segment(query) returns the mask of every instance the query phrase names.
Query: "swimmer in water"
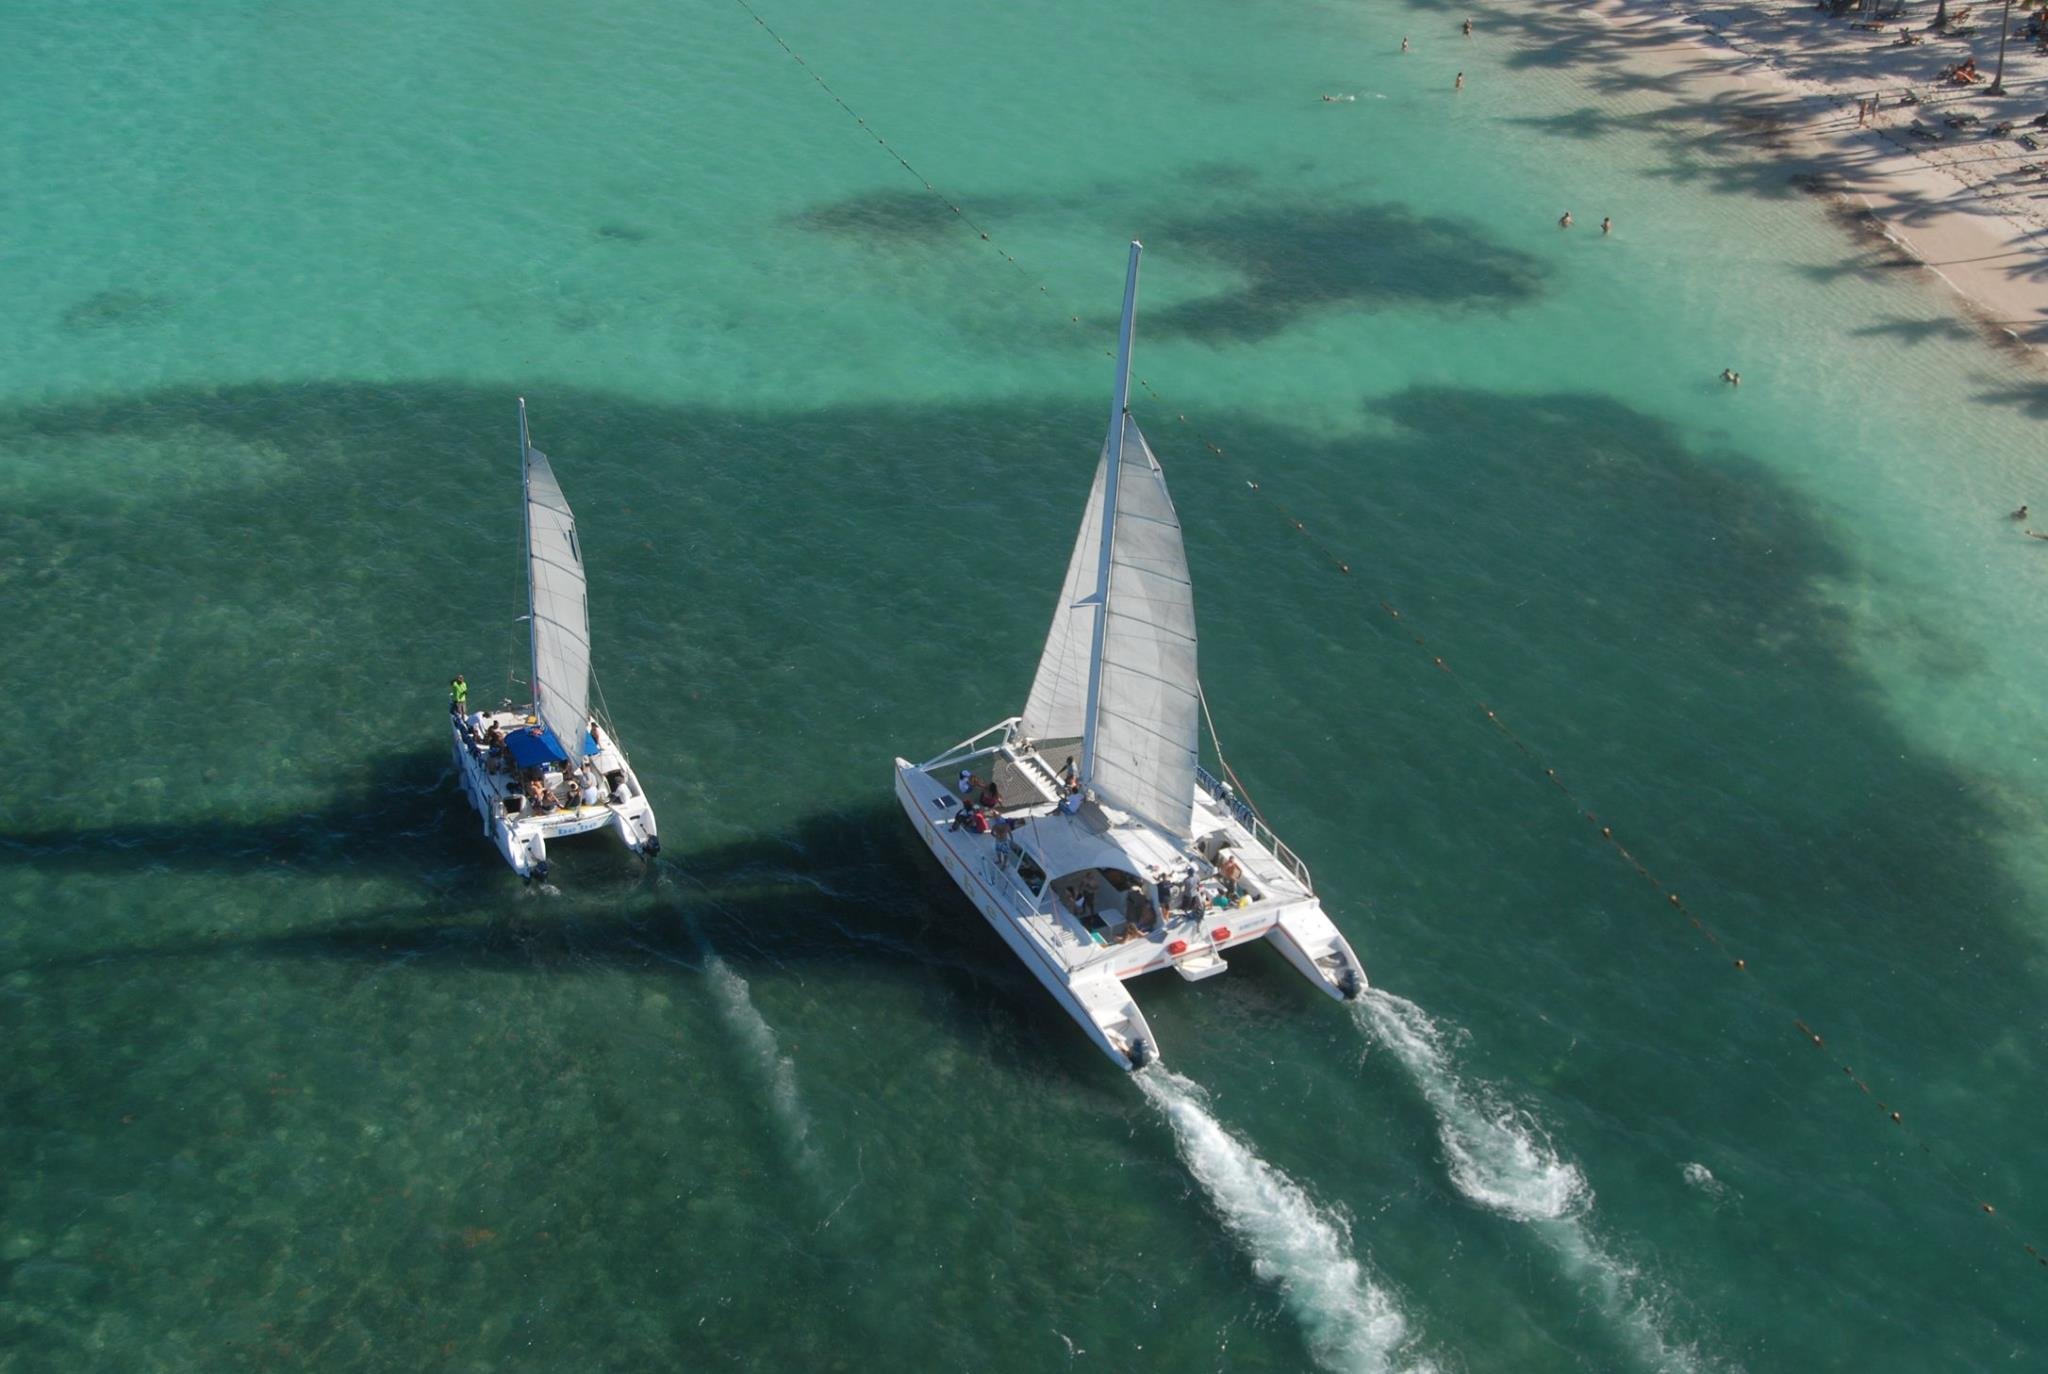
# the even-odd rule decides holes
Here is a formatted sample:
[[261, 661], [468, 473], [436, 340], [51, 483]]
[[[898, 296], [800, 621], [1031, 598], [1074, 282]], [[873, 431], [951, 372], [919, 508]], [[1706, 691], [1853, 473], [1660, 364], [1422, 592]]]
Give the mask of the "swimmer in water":
[[1558, 224], [1560, 228], [1572, 228], [1574, 221], [1571, 213], [1568, 209], [1559, 219]]
[[1473, 28], [1471, 20], [1468, 18], [1464, 20], [1462, 28], [1464, 36], [1469, 38], [1472, 34]]
[[1462, 90], [1464, 83], [1464, 73], [1457, 73], [1453, 89]]
[[2020, 521], [2024, 520], [2028, 517], [2029, 507], [2023, 504], [2016, 510], [2010, 513], [2009, 518], [2015, 521]]
[[1601, 227], [1603, 235], [1611, 234], [1612, 228], [1612, 222], [1611, 217], [1603, 217]]
[[1739, 373], [1725, 367], [1721, 375], [1721, 380], [1733, 386], [1739, 387], [1741, 378]]
[[1408, 37], [1404, 36], [1401, 41], [1401, 46], [1400, 50], [1403, 54], [1409, 51], [1409, 41]]

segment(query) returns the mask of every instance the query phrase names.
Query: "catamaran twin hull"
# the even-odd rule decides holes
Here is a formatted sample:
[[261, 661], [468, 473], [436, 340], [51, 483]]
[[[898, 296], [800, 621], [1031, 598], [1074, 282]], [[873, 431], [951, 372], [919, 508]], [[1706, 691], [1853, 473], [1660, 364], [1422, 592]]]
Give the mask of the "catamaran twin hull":
[[[1269, 939], [1296, 969], [1333, 998], [1352, 999], [1367, 986], [1363, 966], [1315, 898], [1306, 868], [1249, 810], [1206, 772], [1198, 774], [1193, 842], [1183, 844], [1141, 819], [1094, 801], [1062, 807], [1065, 790], [1045, 758], [1020, 737], [1012, 719], [921, 765], [896, 759], [895, 793], [924, 842], [989, 923], [1105, 1054], [1121, 1067], [1135, 1070], [1158, 1056], [1156, 1041], [1125, 983], [1141, 975], [1172, 968], [1192, 982], [1226, 971], [1225, 952]], [[995, 783], [1002, 801], [985, 809], [974, 804], [988, 783]]]
[[[509, 746], [487, 747], [484, 739], [494, 727], [516, 744], [528, 744], [558, 756], [551, 737], [526, 713], [500, 710], [450, 717], [454, 759], [465, 796], [483, 819], [483, 830], [522, 879], [544, 879], [549, 871], [548, 842], [610, 828], [631, 851], [650, 858], [660, 851], [654, 815], [623, 752], [602, 732], [586, 732], [586, 742], [597, 747], [588, 754], [595, 801], [585, 804], [573, 770], [565, 773], [565, 759], [535, 755], [532, 764], [522, 764]], [[546, 811], [530, 804], [526, 780], [538, 780], [550, 796], [566, 800]]]

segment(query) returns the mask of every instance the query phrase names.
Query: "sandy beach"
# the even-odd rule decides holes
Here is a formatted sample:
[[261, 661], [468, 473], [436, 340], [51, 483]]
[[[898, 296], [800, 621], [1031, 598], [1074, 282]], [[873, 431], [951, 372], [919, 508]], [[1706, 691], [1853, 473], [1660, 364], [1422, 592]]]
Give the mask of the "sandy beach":
[[[1706, 118], [1766, 153], [1767, 175], [1836, 203], [1849, 230], [1883, 237], [1953, 289], [1969, 315], [1999, 339], [2048, 349], [2048, 128], [2030, 122], [2048, 108], [2048, 59], [2022, 31], [2030, 17], [2015, 6], [2006, 54], [2003, 97], [1986, 94], [1998, 49], [1998, 7], [1979, 5], [1964, 22], [1933, 33], [1934, 3], [1910, 3], [1903, 21], [1874, 22], [1786, 0], [1733, 5], [1674, 5], [1662, 0], [1597, 0], [1575, 9], [1575, 19], [1494, 16], [1486, 23], [1511, 24], [1563, 60], [1599, 64], [1617, 85], [1650, 86], [1672, 97], [1666, 113], [1674, 122]], [[1985, 79], [1971, 87], [1942, 79], [1941, 69], [1974, 56]], [[1898, 265], [1896, 250], [1872, 238], [1873, 268]], [[1878, 105], [1864, 120], [1859, 105], [1875, 96]], [[1921, 41], [1902, 44], [1902, 27]]]

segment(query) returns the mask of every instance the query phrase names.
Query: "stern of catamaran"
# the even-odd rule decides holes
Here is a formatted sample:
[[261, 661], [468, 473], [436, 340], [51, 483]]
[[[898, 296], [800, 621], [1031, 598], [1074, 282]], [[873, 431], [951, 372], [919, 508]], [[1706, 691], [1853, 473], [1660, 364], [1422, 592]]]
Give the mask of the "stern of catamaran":
[[896, 794], [929, 849], [1000, 936], [1114, 1063], [1132, 1070], [1158, 1057], [1157, 1043], [1128, 988], [1129, 979], [1171, 968], [1190, 982], [1222, 974], [1233, 951], [1268, 937], [1290, 964], [1330, 997], [1355, 998], [1366, 986], [1363, 964], [1319, 905], [1304, 864], [1224, 787], [1204, 773], [1193, 810], [1195, 835], [1181, 839], [1095, 801], [1062, 806], [1061, 745], [1043, 755], [1009, 720], [921, 764], [896, 759]]

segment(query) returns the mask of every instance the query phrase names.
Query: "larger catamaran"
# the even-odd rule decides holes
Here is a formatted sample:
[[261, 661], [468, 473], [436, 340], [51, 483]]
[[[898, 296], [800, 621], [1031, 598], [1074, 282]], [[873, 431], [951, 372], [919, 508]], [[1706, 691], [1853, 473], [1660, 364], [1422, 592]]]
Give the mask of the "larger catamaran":
[[1156, 1043], [1125, 982], [1169, 966], [1191, 981], [1224, 972], [1224, 952], [1266, 938], [1315, 985], [1339, 1000], [1356, 997], [1367, 985], [1362, 964], [1318, 903], [1307, 868], [1242, 799], [1199, 764], [1200, 693], [1192, 596], [1182, 532], [1158, 462], [1128, 410], [1131, 348], [1142, 246], [1130, 244], [1109, 431], [1048, 638], [1022, 715], [999, 723], [922, 764], [895, 760], [895, 792], [926, 844], [1005, 942], [1113, 1061], [1134, 1070], [1157, 1056]]
[[592, 678], [585, 574], [574, 517], [546, 457], [530, 443], [525, 400], [519, 400], [528, 583], [532, 703], [519, 710], [508, 699], [496, 709], [451, 709], [452, 748], [463, 789], [507, 863], [526, 881], [544, 880], [550, 870], [548, 842], [609, 827], [632, 851], [651, 858], [660, 850], [654, 813], [615, 735], [590, 704]]

